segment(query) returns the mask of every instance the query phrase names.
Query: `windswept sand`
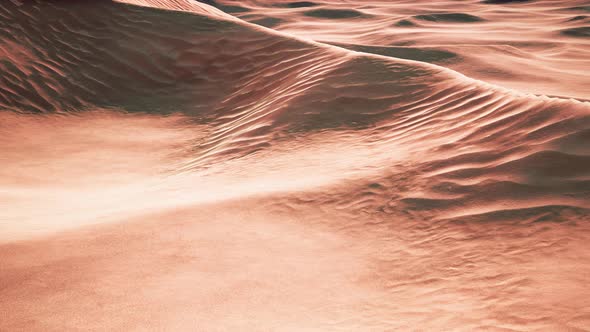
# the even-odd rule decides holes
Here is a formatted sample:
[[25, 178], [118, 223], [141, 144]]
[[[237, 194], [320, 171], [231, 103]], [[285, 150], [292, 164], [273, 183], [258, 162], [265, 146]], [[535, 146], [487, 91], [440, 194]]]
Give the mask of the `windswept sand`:
[[[564, 32], [566, 11], [558, 2], [513, 1], [509, 4], [440, 2], [288, 2], [208, 1], [219, 9], [195, 1], [117, 1], [0, 3], [0, 331], [586, 331], [590, 330], [590, 103], [585, 89], [586, 39]], [[228, 13], [249, 20], [276, 18], [273, 31], [232, 18]], [[499, 79], [485, 70], [497, 66], [509, 73]], [[543, 39], [558, 34], [552, 53]], [[515, 17], [523, 18], [512, 30], [507, 27]], [[406, 40], [407, 45], [376, 49]], [[582, 99], [551, 98], [546, 93]]]

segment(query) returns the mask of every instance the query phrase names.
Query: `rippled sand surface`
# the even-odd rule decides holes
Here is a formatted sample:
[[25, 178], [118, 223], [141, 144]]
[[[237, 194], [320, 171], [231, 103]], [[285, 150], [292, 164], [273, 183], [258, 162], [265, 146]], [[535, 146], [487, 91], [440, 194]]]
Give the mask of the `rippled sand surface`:
[[306, 2], [268, 1], [103, 0], [0, 2], [0, 331], [590, 331], [590, 141], [588, 3], [583, 1], [340, 1]]
[[300, 1], [218, 0], [222, 4], [234, 6], [230, 10], [235, 15], [251, 22], [310, 39], [338, 45], [352, 50], [434, 63], [456, 70], [472, 78], [531, 93], [587, 99], [590, 94], [590, 38], [590, 2], [586, 0], [548, 0], [544, 1], [520, 0], [468, 0], [462, 1], [442, 0], [438, 1], [412, 0], [387, 1], [383, 0], [357, 1]]

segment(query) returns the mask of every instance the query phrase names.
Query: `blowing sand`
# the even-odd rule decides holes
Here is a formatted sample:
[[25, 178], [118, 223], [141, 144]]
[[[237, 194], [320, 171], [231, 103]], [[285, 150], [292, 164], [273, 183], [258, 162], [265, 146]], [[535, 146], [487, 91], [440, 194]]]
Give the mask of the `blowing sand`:
[[0, 9], [0, 331], [525, 331], [589, 331], [590, 322], [590, 193], [590, 103], [584, 71], [588, 66], [582, 2], [537, 1], [309, 2], [219, 0], [206, 4], [190, 1], [1, 2]]

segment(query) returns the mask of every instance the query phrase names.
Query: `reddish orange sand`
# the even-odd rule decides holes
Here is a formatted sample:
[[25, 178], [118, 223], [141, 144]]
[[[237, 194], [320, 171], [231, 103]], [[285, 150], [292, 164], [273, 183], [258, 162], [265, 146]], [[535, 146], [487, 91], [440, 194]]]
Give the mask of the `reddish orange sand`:
[[486, 4], [475, 1], [342, 1], [302, 2], [217, 0], [220, 9], [250, 21], [273, 26], [273, 30], [247, 23], [205, 4], [180, 0], [111, 1], [0, 2], [0, 331], [586, 331], [590, 331], [590, 112], [588, 85], [588, 38], [583, 29], [588, 23], [582, 1], [538, 1]]

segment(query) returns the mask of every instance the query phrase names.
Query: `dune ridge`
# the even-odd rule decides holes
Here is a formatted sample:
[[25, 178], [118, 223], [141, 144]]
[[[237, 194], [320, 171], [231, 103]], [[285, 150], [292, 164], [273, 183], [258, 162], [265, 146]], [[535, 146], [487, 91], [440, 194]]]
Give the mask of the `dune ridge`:
[[[588, 23], [582, 19], [587, 1], [509, 1], [397, 1], [393, 2], [381, 1], [358, 2], [320, 1], [313, 2], [313, 7], [289, 7], [290, 1], [249, 1], [221, 0], [226, 5], [238, 4], [247, 10], [235, 15], [249, 22], [272, 22], [272, 29], [322, 42], [343, 45], [351, 49], [382, 54], [380, 48], [407, 48], [396, 52], [392, 50], [386, 55], [436, 63], [458, 71], [470, 77], [530, 93], [587, 99], [589, 94], [587, 76], [581, 68], [588, 68], [589, 46], [584, 33]], [[316, 10], [354, 10], [361, 14], [346, 20], [346, 29], [340, 29], [343, 22], [327, 17], [311, 18], [305, 14], [309, 8]], [[448, 61], [448, 56], [425, 58], [421, 56], [422, 50], [454, 54], [454, 61]]]

